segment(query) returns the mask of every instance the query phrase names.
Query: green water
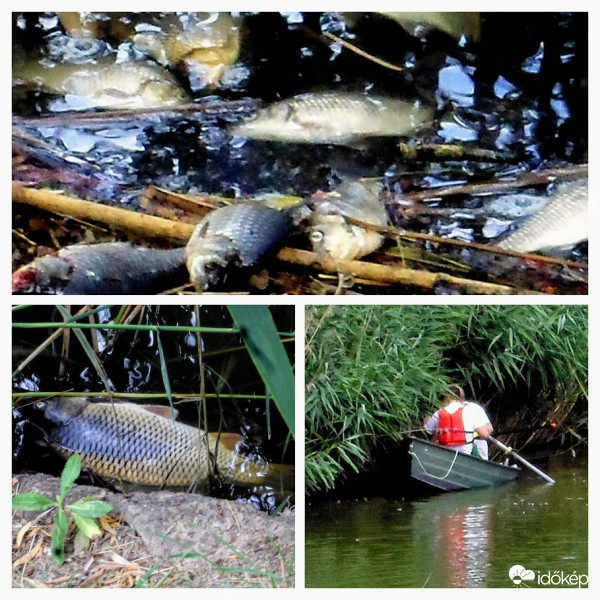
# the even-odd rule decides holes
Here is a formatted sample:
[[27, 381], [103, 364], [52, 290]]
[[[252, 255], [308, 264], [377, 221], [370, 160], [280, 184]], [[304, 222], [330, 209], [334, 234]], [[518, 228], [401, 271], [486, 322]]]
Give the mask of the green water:
[[[549, 485], [538, 479], [528, 479], [493, 488], [444, 494], [413, 501], [378, 498], [333, 502], [316, 507], [306, 504], [306, 587], [516, 587], [508, 573], [511, 566], [520, 565], [532, 572], [533, 580], [523, 581], [518, 587], [569, 587], [583, 574], [588, 575], [588, 507], [587, 464], [556, 460], [548, 470], [557, 483]], [[573, 574], [577, 577], [566, 584], [564, 578]], [[558, 574], [562, 575], [563, 581], [558, 583]]]

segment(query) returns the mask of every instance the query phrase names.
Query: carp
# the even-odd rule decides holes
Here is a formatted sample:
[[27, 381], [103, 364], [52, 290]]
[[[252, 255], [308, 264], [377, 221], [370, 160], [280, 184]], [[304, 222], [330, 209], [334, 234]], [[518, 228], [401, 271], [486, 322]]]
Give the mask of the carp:
[[214, 88], [228, 68], [237, 61], [240, 49], [240, 25], [237, 19], [228, 13], [185, 13], [177, 14], [167, 13], [156, 17], [154, 26], [138, 27], [139, 32], [134, 35], [133, 41], [137, 49], [144, 51], [162, 65], [181, 70], [188, 77], [192, 91]]
[[377, 137], [401, 136], [410, 132], [418, 126], [431, 120], [433, 111], [419, 104], [392, 98], [370, 96], [356, 93], [326, 92], [301, 94], [268, 106], [261, 110], [252, 118], [233, 127], [230, 131], [232, 135], [257, 140], [320, 144], [356, 145], [363, 138]]
[[335, 260], [350, 260], [359, 258], [378, 250], [384, 240], [384, 236], [375, 229], [368, 229], [347, 219], [353, 219], [377, 227], [388, 226], [388, 217], [386, 208], [378, 194], [378, 190], [372, 189], [365, 184], [358, 181], [347, 181], [337, 191], [318, 199], [312, 199], [309, 203], [313, 210], [310, 216], [307, 231], [314, 250], [318, 252], [324, 252]]
[[238, 450], [244, 436], [232, 433], [206, 433], [202, 430], [174, 420], [169, 407], [159, 406], [145, 406], [124, 402], [94, 402], [84, 397], [67, 397], [47, 400], [37, 404], [50, 424], [46, 432], [48, 444], [66, 459], [75, 453], [80, 456], [83, 468], [89, 469], [94, 475], [108, 481], [154, 487], [189, 487], [196, 484], [206, 484], [211, 473], [216, 473], [223, 482], [250, 486], [259, 485], [294, 490], [294, 466], [269, 463], [255, 456], [245, 456]]
[[248, 202], [230, 205], [216, 209], [203, 218], [194, 231], [186, 247], [186, 261], [191, 281], [199, 292], [224, 281], [228, 273], [232, 270], [256, 265], [266, 253], [275, 248], [292, 230], [292, 223], [286, 211], [281, 211], [262, 204]]
[[51, 67], [45, 66], [38, 61], [32, 61], [13, 67], [13, 87], [33, 87], [41, 91], [62, 96], [64, 100], [64, 107], [55, 104], [55, 109], [66, 110], [103, 109], [140, 109], [175, 108], [190, 102], [189, 98], [177, 81], [164, 67], [148, 61], [133, 61], [118, 63], [103, 60], [96, 63], [83, 64], [56, 64]]
[[521, 252], [535, 252], [552, 248], [568, 247], [588, 239], [588, 178], [581, 178], [576, 180], [563, 182], [557, 185], [556, 190], [548, 202], [538, 213], [527, 218], [517, 230], [511, 233], [497, 244], [500, 248]]
[[145, 294], [163, 291], [165, 287], [172, 287], [172, 281], [185, 276], [184, 249], [178, 248], [165, 250], [134, 246], [126, 242], [110, 242], [95, 244], [78, 244], [59, 250], [57, 254], [39, 257], [30, 263], [19, 268], [12, 274], [12, 294]]
[[476, 41], [480, 40], [481, 32], [481, 15], [477, 12], [378, 12], [382, 15], [397, 22], [408, 31], [412, 33], [417, 27], [433, 28], [444, 32], [459, 41], [464, 34]]

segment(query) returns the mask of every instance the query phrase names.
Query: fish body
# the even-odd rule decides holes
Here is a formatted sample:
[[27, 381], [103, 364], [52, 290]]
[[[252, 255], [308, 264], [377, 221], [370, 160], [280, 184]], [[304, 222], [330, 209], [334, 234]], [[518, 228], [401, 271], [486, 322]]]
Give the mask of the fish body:
[[12, 277], [12, 293], [19, 294], [127, 294], [156, 293], [173, 286], [173, 281], [185, 273], [183, 248], [167, 250], [134, 246], [125, 242], [113, 243], [79, 244], [61, 249], [56, 255], [43, 256], [16, 270]]
[[188, 78], [193, 91], [215, 87], [226, 70], [237, 61], [240, 49], [240, 19], [228, 13], [222, 12], [108, 13], [91, 13], [60, 12], [59, 16], [61, 23], [69, 35], [78, 38], [101, 38], [118, 42], [130, 39], [136, 51], [146, 54], [162, 65], [179, 71]]
[[190, 275], [191, 281], [200, 292], [224, 281], [230, 270], [253, 266], [259, 262], [265, 254], [271, 250], [291, 232], [292, 224], [287, 213], [256, 203], [239, 203], [216, 209], [203, 218], [194, 231], [186, 247], [186, 262]]
[[156, 27], [137, 33], [132, 39], [137, 48], [146, 52], [161, 64], [183, 71], [189, 79], [191, 88], [195, 91], [216, 86], [227, 68], [235, 63], [238, 58], [240, 47], [240, 29], [237, 20], [228, 13], [190, 13], [161, 15], [156, 18]]
[[394, 20], [407, 30], [411, 30], [418, 26], [426, 26], [434, 28], [444, 32], [458, 40], [464, 35], [471, 37], [476, 41], [479, 40], [481, 33], [481, 18], [480, 13], [476, 12], [378, 12], [382, 15]]
[[548, 196], [525, 194], [507, 194], [484, 202], [484, 206], [480, 209], [476, 209], [471, 212], [478, 214], [499, 218], [516, 219], [530, 216], [540, 211], [549, 201]]
[[500, 248], [521, 252], [536, 252], [542, 250], [572, 246], [588, 238], [588, 180], [586, 178], [560, 183], [548, 202], [538, 213], [527, 218], [520, 227], [497, 244]]
[[58, 64], [51, 66], [46, 66], [36, 61], [14, 67], [13, 85], [34, 86], [43, 91], [63, 96], [63, 105], [54, 104], [55, 109], [132, 109], [173, 108], [189, 102], [189, 98], [177, 81], [164, 67], [150, 62], [140, 61], [131, 61], [120, 63], [104, 61], [86, 64]]
[[127, 403], [92, 402], [87, 397], [53, 399], [43, 402], [44, 416], [51, 424], [47, 434], [47, 442], [66, 459], [76, 452], [81, 458], [82, 466], [105, 480], [149, 486], [184, 487], [208, 482], [212, 461], [216, 461], [217, 472], [224, 482], [251, 485], [278, 485], [281, 474], [287, 475], [286, 486], [293, 482], [293, 467], [272, 464], [254, 457], [243, 456], [237, 448], [244, 438], [240, 435], [228, 433], [215, 434], [172, 420], [169, 407], [143, 406]]
[[341, 186], [339, 192], [312, 203], [313, 211], [309, 220], [308, 233], [315, 251], [324, 252], [336, 260], [350, 260], [362, 257], [375, 251], [380, 247], [384, 239], [383, 235], [377, 231], [365, 228], [356, 223], [349, 222], [348, 217], [375, 226], [384, 226], [388, 224], [388, 216], [384, 204], [373, 190], [359, 182], [350, 182]]
[[354, 93], [325, 92], [327, 93], [306, 93], [273, 104], [259, 111], [255, 117], [232, 128], [231, 133], [236, 136], [259, 140], [302, 143], [351, 145], [362, 138], [389, 136], [403, 136], [430, 119], [433, 111], [419, 105], [398, 99], [368, 96]]

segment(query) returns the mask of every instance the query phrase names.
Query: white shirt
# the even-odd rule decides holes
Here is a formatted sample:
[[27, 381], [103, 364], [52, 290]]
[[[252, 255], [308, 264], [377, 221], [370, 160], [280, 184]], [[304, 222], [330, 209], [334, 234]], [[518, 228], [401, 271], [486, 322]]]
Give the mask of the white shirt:
[[[472, 453], [473, 433], [477, 428], [481, 427], [490, 422], [490, 420], [484, 409], [480, 405], [470, 402], [462, 403], [458, 399], [443, 407], [448, 413], [452, 414], [462, 407], [463, 409], [462, 415], [463, 425], [465, 431], [466, 443], [462, 445], [453, 447], [458, 451], [468, 453]], [[439, 425], [439, 409], [424, 425], [425, 430], [431, 434], [435, 433]], [[488, 459], [488, 445], [486, 441], [482, 439], [476, 439], [475, 442], [480, 457], [486, 460]]]

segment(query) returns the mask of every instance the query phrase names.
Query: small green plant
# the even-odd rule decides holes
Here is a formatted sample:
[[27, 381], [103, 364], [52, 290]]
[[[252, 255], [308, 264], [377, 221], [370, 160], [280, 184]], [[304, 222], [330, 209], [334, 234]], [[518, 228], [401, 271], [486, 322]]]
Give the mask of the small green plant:
[[103, 516], [112, 510], [112, 505], [106, 502], [98, 500], [93, 497], [85, 497], [72, 504], [64, 505], [65, 497], [71, 489], [81, 470], [81, 460], [79, 455], [74, 454], [67, 461], [61, 475], [60, 492], [55, 501], [42, 494], [31, 492], [20, 494], [14, 497], [12, 501], [12, 509], [31, 511], [36, 510], [45, 511], [56, 507], [51, 542], [52, 555], [57, 565], [62, 565], [65, 557], [64, 546], [65, 539], [69, 529], [69, 519], [72, 518], [77, 530], [75, 537], [75, 547], [87, 547], [91, 538], [100, 534], [100, 528], [94, 519]]

